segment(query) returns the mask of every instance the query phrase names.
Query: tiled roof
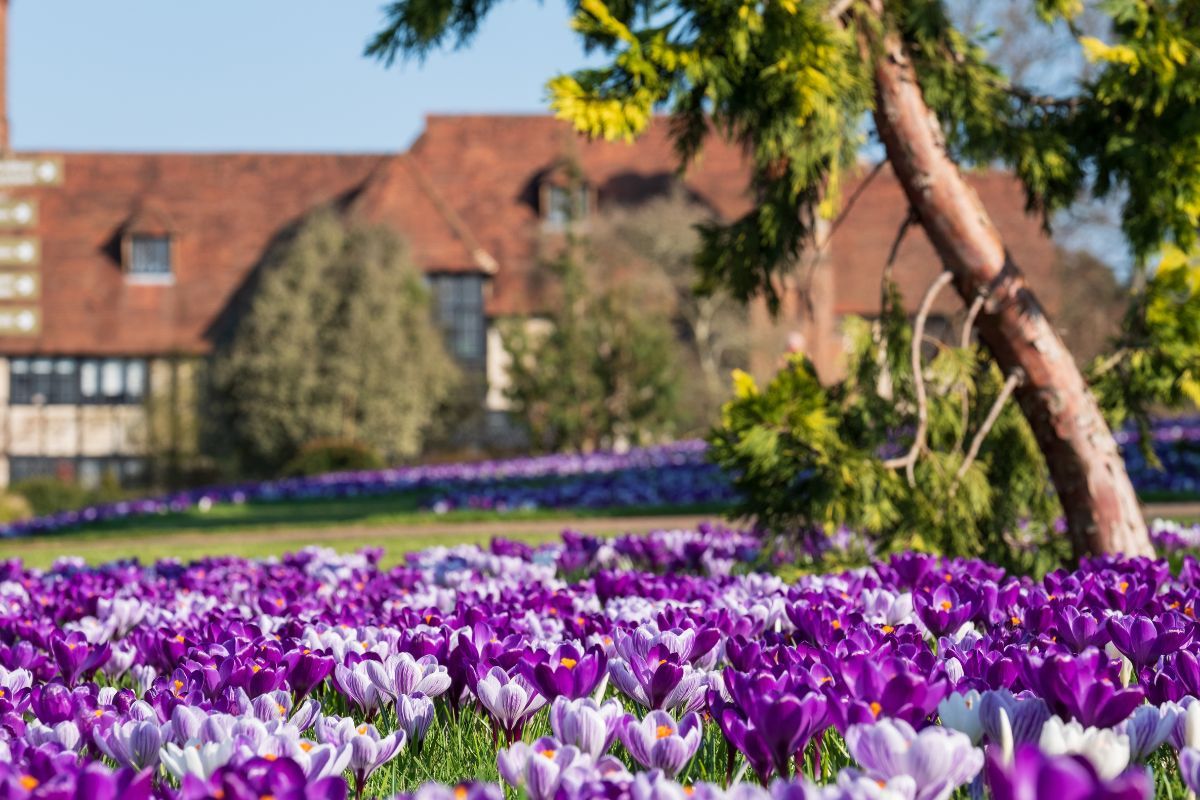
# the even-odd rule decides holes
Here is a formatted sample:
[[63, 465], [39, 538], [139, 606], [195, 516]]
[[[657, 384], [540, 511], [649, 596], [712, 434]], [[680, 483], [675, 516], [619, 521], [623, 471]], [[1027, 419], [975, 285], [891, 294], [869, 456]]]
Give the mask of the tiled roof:
[[[64, 185], [12, 191], [13, 197], [36, 197], [41, 209], [34, 233], [42, 239], [42, 328], [36, 337], [0, 336], [0, 353], [127, 354], [201, 353], [211, 349], [214, 329], [274, 238], [312, 209], [333, 202], [364, 218], [394, 225], [408, 241], [417, 264], [426, 271], [481, 271], [494, 275], [487, 310], [496, 316], [541, 311], [545, 302], [537, 263], [554, 233], [543, 228], [539, 207], [539, 181], [566, 162], [578, 166], [600, 206], [632, 202], [663, 192], [679, 179], [687, 192], [724, 219], [748, 210], [745, 160], [737, 147], [714, 140], [681, 178], [665, 124], [655, 124], [635, 145], [586, 141], [549, 116], [429, 116], [424, 133], [407, 154], [343, 155], [232, 154], [66, 154]], [[879, 276], [906, 204], [889, 171], [877, 176], [831, 242], [837, 312], [875, 313]], [[1035, 221], [1025, 215], [1018, 185], [1002, 173], [982, 173], [971, 177], [1007, 242], [1052, 311], [1056, 304], [1049, 279], [1054, 249]], [[121, 235], [132, 227], [169, 229], [174, 238], [175, 281], [166, 285], [141, 285], [127, 280], [121, 266]], [[919, 228], [912, 228], [894, 270], [910, 302], [915, 304], [940, 267]], [[960, 306], [947, 292], [941, 303], [948, 311]]]
[[[908, 208], [907, 199], [889, 167], [885, 166], [853, 205], [833, 235], [828, 248], [834, 271], [835, 314], [878, 315], [880, 300], [880, 282], [887, 259]], [[968, 180], [980, 197], [1016, 263], [1022, 269], [1044, 307], [1052, 314], [1058, 307], [1059, 299], [1052, 273], [1056, 259], [1053, 241], [1042, 231], [1039, 220], [1024, 213], [1024, 193], [1018, 181], [1010, 175], [996, 171], [968, 173]], [[892, 273], [907, 304], [915, 309], [943, 267], [920, 225], [910, 225], [898, 250]], [[941, 292], [934, 307], [936, 313], [949, 314], [962, 310], [962, 303], [952, 290]], [[851, 198], [867, 170], [845, 187], [844, 198]]]
[[[132, 154], [67, 154], [63, 186], [13, 190], [13, 196], [37, 198], [40, 216], [34, 232], [42, 239], [42, 326], [38, 337], [0, 337], [0, 351], [7, 353], [119, 354], [200, 353], [210, 349], [208, 332], [277, 234], [315, 207], [349, 197], [385, 156]], [[120, 239], [128, 224], [148, 217], [171, 220], [175, 279], [169, 285], [141, 285], [127, 280], [121, 265]]]

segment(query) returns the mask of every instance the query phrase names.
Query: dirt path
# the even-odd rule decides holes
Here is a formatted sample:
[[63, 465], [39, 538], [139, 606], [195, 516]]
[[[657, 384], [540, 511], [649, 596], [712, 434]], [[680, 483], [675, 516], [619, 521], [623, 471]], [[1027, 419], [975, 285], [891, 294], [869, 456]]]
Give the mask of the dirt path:
[[1181, 502], [1179, 503], [1151, 503], [1143, 506], [1143, 513], [1147, 520], [1151, 520], [1155, 518], [1200, 518], [1200, 502]]

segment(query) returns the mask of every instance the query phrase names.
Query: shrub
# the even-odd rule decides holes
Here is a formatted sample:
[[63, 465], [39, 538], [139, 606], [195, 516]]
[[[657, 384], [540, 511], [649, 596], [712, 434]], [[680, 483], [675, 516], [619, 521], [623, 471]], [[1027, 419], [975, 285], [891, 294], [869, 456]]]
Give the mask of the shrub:
[[9, 488], [11, 492], [24, 498], [32, 508], [35, 515], [46, 515], [79, 508], [87, 504], [89, 500], [89, 495], [86, 489], [73, 482], [54, 477], [33, 477], [14, 484]]
[[21, 495], [9, 492], [10, 493], [0, 493], [0, 524], [8, 524], [33, 516], [33, 509], [31, 503]]
[[379, 454], [369, 446], [363, 443], [348, 440], [330, 439], [319, 439], [308, 443], [282, 468], [282, 475], [286, 477], [295, 477], [317, 475], [333, 472], [357, 471], [379, 469], [385, 465]]
[[[842, 526], [869, 536], [884, 547], [930, 549], [948, 554], [986, 557], [1019, 570], [1043, 569], [1063, 558], [1064, 538], [1050, 535], [1060, 510], [1032, 433], [1015, 405], [1007, 400], [1006, 381], [976, 346], [955, 347], [939, 342], [934, 357], [921, 365], [920, 388], [912, 366], [914, 335], [894, 289], [889, 289], [882, 318], [874, 325], [852, 317], [844, 321], [851, 347], [846, 378], [824, 387], [805, 358], [796, 357], [763, 388], [745, 374], [737, 373], [734, 398], [723, 407], [720, 423], [709, 437], [711, 458], [729, 472], [743, 500], [737, 511], [771, 531], [803, 538], [820, 529], [831, 534]], [[927, 413], [924, 427], [915, 421], [923, 404]]]

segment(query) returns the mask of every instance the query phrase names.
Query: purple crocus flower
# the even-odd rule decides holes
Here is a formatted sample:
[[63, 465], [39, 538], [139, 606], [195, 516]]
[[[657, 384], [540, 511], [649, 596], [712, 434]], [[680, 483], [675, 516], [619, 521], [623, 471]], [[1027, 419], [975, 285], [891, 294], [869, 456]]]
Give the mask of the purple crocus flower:
[[882, 720], [872, 725], [857, 725], [850, 728], [846, 735], [847, 748], [869, 777], [883, 781], [902, 775], [910, 776], [916, 784], [915, 800], [945, 800], [955, 789], [968, 783], [980, 772], [984, 763], [983, 752], [972, 745], [969, 737], [962, 733], [935, 726], [927, 728], [918, 733], [903, 720]]
[[1089, 650], [1079, 656], [1053, 655], [1043, 658], [1033, 654], [1025, 654], [1023, 667], [1026, 681], [1048, 704], [1053, 712], [1064, 718], [1076, 719], [1086, 727], [1110, 728], [1127, 718], [1145, 697], [1140, 688], [1121, 688], [1118, 677], [1119, 665], [1111, 662], [1098, 650]]
[[707, 682], [704, 673], [693, 669], [690, 665], [680, 663], [679, 657], [663, 645], [655, 645], [645, 657], [635, 654], [632, 659], [614, 658], [609, 662], [609, 673], [615, 686], [623, 693], [647, 709], [663, 709], [689, 711], [698, 709], [703, 704], [703, 692]]
[[439, 664], [434, 656], [423, 656], [418, 659], [407, 653], [400, 653], [388, 657], [384, 662], [364, 661], [362, 665], [368, 677], [379, 693], [393, 700], [398, 697], [419, 694], [429, 698], [437, 697], [449, 689], [451, 681], [447, 668]]
[[404, 731], [408, 740], [418, 751], [434, 718], [434, 705], [432, 700], [419, 693], [411, 695], [401, 695], [397, 697], [395, 705], [398, 727]]
[[560, 696], [576, 699], [591, 694], [604, 676], [608, 661], [606, 654], [600, 647], [594, 645], [582, 652], [572, 643], [564, 643], [548, 654], [538, 653], [539, 660], [521, 662], [522, 673], [541, 694], [551, 701]]
[[800, 756], [812, 737], [828, 727], [828, 701], [825, 696], [803, 685], [787, 673], [777, 678], [767, 671], [749, 675], [727, 669], [723, 675], [731, 700], [728, 704], [717, 691], [710, 692], [709, 702], [713, 715], [731, 743], [748, 758], [760, 778], [765, 781], [774, 773], [786, 778], [790, 773], [790, 763], [793, 756]]
[[1091, 613], [1072, 606], [1063, 606], [1055, 612], [1055, 625], [1059, 640], [1071, 648], [1073, 652], [1080, 653], [1088, 647], [1103, 647], [1110, 639], [1105, 626]]
[[1007, 716], [1014, 744], [1038, 743], [1045, 722], [1053, 715], [1046, 702], [1039, 697], [1024, 695], [1017, 697], [1007, 690], [984, 691], [980, 699], [980, 721], [988, 742], [999, 744], [1001, 740], [1001, 728], [1000, 713], [1002, 709]]
[[1139, 615], [1135, 616], [1113, 616], [1108, 619], [1107, 628], [1115, 648], [1130, 660], [1138, 670], [1151, 666], [1164, 655], [1179, 651], [1192, 637], [1191, 631], [1174, 615], [1167, 616], [1164, 623]]
[[69, 685], [75, 684], [81, 676], [93, 673], [109, 659], [111, 652], [111, 645], [106, 643], [102, 646], [93, 646], [81, 633], [73, 633], [56, 637], [51, 641], [51, 650], [63, 681]]
[[917, 616], [929, 631], [937, 637], [945, 636], [953, 633], [974, 616], [978, 606], [978, 597], [963, 586], [957, 591], [948, 584], [941, 584], [931, 593], [920, 591], [914, 593], [913, 600]]
[[375, 726], [367, 723], [357, 724], [350, 718], [335, 719], [327, 718], [317, 725], [322, 742], [339, 746], [349, 745], [351, 749], [350, 769], [355, 779], [355, 794], [360, 797], [371, 774], [397, 756], [406, 743], [405, 733], [401, 729], [386, 736], [381, 736]]
[[291, 665], [287, 678], [289, 684], [295, 695], [295, 699], [297, 703], [304, 699], [332, 673], [335, 665], [334, 659], [324, 654], [306, 649], [297, 653], [290, 659]]
[[625, 715], [618, 700], [610, 700], [600, 704], [590, 698], [569, 700], [564, 696], [558, 696], [550, 707], [550, 724], [555, 737], [565, 745], [572, 745], [596, 759], [607, 752], [616, 736], [619, 728], [624, 722]]
[[546, 704], [546, 700], [520, 675], [512, 676], [499, 666], [490, 669], [477, 683], [476, 690], [479, 701], [488, 712], [509, 743], [519, 738], [528, 719]]
[[329, 776], [310, 782], [298, 763], [288, 758], [253, 758], [239, 765], [223, 767], [206, 781], [190, 774], [181, 783], [178, 800], [206, 800], [217, 797], [227, 800], [260, 800], [265, 797], [281, 800], [345, 800], [347, 791], [346, 783], [341, 776]]
[[348, 667], [340, 664], [336, 665], [333, 675], [334, 684], [343, 695], [366, 715], [368, 719], [373, 719], [381, 704], [381, 697], [378, 689], [372, 681], [364, 663], [360, 662], [352, 667]]
[[1163, 744], [1170, 738], [1182, 713], [1180, 709], [1167, 705], [1160, 707], [1144, 705], [1137, 708], [1125, 722], [1121, 730], [1128, 736], [1130, 748], [1130, 759], [1136, 763], [1143, 763]]
[[1011, 764], [1006, 764], [1001, 754], [994, 750], [987, 755], [986, 782], [994, 800], [1028, 800], [1032, 798], [1052, 798], [1056, 800], [1149, 800], [1153, 794], [1153, 787], [1145, 772], [1138, 770], [1130, 770], [1114, 780], [1106, 782], [1100, 779], [1091, 763], [1083, 756], [1047, 756], [1034, 745], [1022, 745], [1016, 749]]
[[51, 725], [70, 719], [73, 715], [73, 705], [71, 691], [61, 683], [50, 683], [33, 689], [31, 693], [31, 706], [37, 718], [44, 724]]
[[114, 725], [102, 734], [98, 730], [94, 736], [95, 742], [102, 752], [119, 765], [136, 771], [157, 766], [159, 759], [159, 752], [164, 743], [160, 727], [156, 722], [148, 721], [131, 720]]
[[590, 773], [592, 766], [590, 759], [573, 746], [563, 745], [550, 737], [544, 737], [529, 745], [523, 742], [517, 742], [497, 753], [497, 766], [502, 779], [516, 789], [523, 789], [530, 800], [553, 800], [561, 788], [568, 789], [567, 796], [572, 796], [569, 789], [578, 788]]
[[648, 769], [659, 769], [673, 779], [694, 756], [700, 745], [702, 736], [702, 723], [698, 714], [692, 712], [684, 716], [678, 724], [668, 713], [653, 709], [641, 722], [631, 715], [627, 717], [619, 733], [622, 742], [636, 761]]
[[1182, 780], [1191, 792], [1195, 793], [1200, 790], [1200, 751], [1189, 747], [1179, 751], [1179, 763]]

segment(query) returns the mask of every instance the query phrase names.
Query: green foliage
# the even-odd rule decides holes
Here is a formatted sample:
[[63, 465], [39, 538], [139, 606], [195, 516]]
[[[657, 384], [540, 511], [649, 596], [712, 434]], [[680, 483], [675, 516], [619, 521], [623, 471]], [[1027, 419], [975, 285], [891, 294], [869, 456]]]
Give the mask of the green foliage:
[[218, 355], [212, 371], [217, 398], [222, 402], [226, 423], [222, 429], [243, 464], [253, 470], [273, 471], [289, 460], [307, 442], [324, 437], [360, 441], [392, 460], [417, 454], [434, 411], [452, 389], [457, 374], [431, 316], [428, 293], [395, 234], [388, 228], [347, 222], [330, 210], [321, 210], [302, 222], [291, 239], [274, 248], [263, 264], [260, 283], [231, 343]]
[[385, 466], [383, 459], [368, 445], [359, 442], [335, 439], [318, 439], [304, 445], [296, 456], [289, 461], [281, 470], [281, 475], [285, 477], [311, 476], [335, 472], [356, 471], [380, 469]]
[[[1144, 290], [1131, 305], [1112, 355], [1096, 358], [1088, 372], [1112, 425], [1118, 426], [1131, 421], [1148, 434], [1151, 413], [1162, 407], [1200, 406], [1200, 256], [1188, 254], [1178, 248], [1168, 247]], [[1158, 460], [1150, 448], [1150, 436], [1142, 435], [1142, 450], [1151, 464]]]
[[1060, 509], [1048, 491], [1046, 472], [1033, 436], [1015, 404], [1008, 402], [983, 440], [977, 456], [958, 477], [972, 442], [1002, 390], [1004, 379], [976, 349], [941, 345], [922, 370], [928, 397], [926, 442], [913, 466], [911, 484], [901, 461], [914, 442], [917, 392], [911, 365], [911, 333], [893, 290], [879, 324], [849, 318], [846, 333], [852, 342], [848, 376], [834, 386], [821, 386], [808, 362], [797, 357], [762, 389], [742, 372], [735, 377], [735, 397], [724, 407], [720, 424], [709, 437], [714, 459], [732, 473], [745, 500], [738, 510], [774, 532], [797, 534], [816, 526], [830, 531], [844, 525], [878, 539], [884, 546], [917, 548], [958, 555], [979, 555], [1016, 568], [1030, 569], [1041, 549], [1050, 546], [1050, 528]]
[[635, 206], [610, 209], [589, 222], [584, 249], [589, 292], [620, 291], [636, 295], [638, 307], [666, 317], [675, 333], [672, 357], [678, 366], [679, 387], [675, 417], [677, 435], [702, 435], [711, 425], [728, 394], [728, 375], [734, 369], [746, 366], [751, 348], [768, 349], [773, 342], [756, 341], [763, 336], [751, 333], [747, 309], [723, 291], [701, 294], [696, 291], [695, 255], [701, 245], [697, 226], [712, 220], [711, 214], [680, 190]]
[[563, 290], [558, 309], [541, 327], [524, 320], [512, 320], [502, 328], [503, 343], [512, 360], [506, 393], [514, 412], [528, 424], [535, 447], [549, 449], [593, 449], [621, 438], [636, 443], [649, 441], [670, 431], [678, 377], [673, 367], [673, 332], [665, 317], [641, 306], [626, 287], [588, 293], [581, 270], [569, 250], [551, 267]]
[[34, 477], [13, 484], [9, 489], [12, 493], [24, 498], [32, 508], [35, 515], [46, 515], [79, 508], [89, 504], [89, 492], [74, 482], [54, 477]]
[[32, 504], [23, 496], [12, 491], [0, 493], [0, 524], [6, 524], [28, 518], [34, 515]]

